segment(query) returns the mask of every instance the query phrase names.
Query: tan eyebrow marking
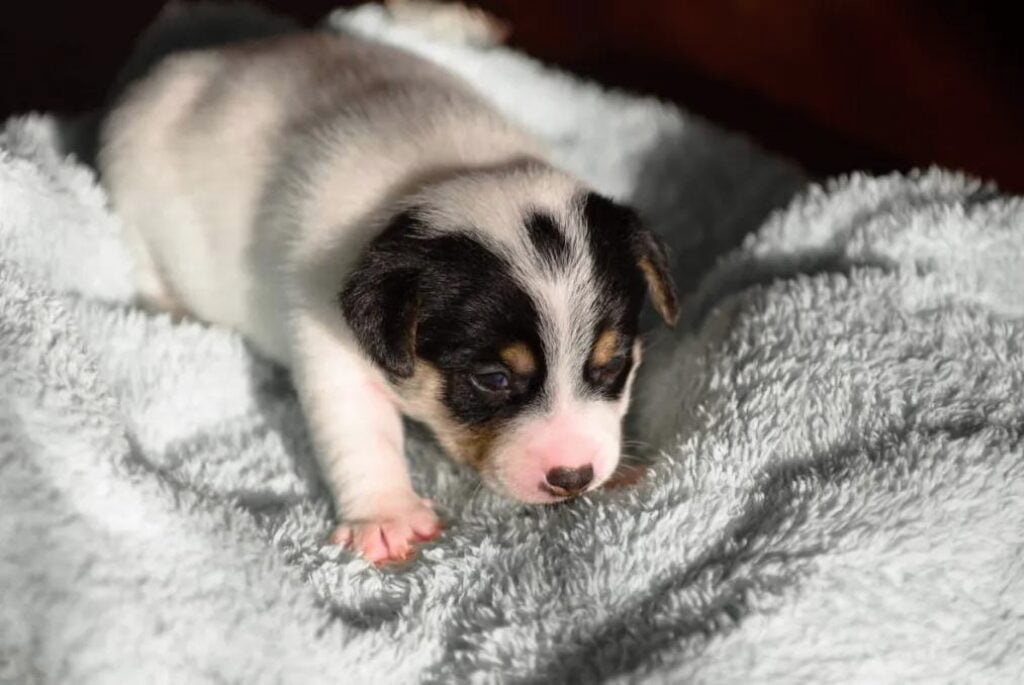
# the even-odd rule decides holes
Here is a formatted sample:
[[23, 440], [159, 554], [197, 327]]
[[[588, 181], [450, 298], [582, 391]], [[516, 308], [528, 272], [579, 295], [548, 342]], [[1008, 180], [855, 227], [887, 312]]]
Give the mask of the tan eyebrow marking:
[[536, 360], [530, 348], [524, 343], [520, 342], [516, 342], [506, 346], [500, 350], [499, 354], [504, 362], [508, 365], [511, 370], [518, 375], [529, 375], [534, 373], [537, 367]]
[[617, 331], [613, 329], [605, 329], [598, 337], [591, 352], [590, 359], [591, 365], [599, 368], [607, 365], [616, 355], [619, 345], [619, 335]]

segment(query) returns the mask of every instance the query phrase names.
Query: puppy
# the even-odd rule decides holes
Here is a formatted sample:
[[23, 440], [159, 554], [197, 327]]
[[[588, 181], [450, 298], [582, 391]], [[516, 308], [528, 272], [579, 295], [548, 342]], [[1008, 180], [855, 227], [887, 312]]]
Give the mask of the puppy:
[[664, 248], [629, 209], [603, 197], [547, 161], [539, 143], [499, 114], [458, 77], [408, 53], [364, 39], [313, 32], [291, 32], [233, 44], [169, 54], [125, 89], [102, 124], [98, 165], [116, 212], [124, 219], [142, 298], [149, 306], [181, 311], [241, 331], [263, 354], [290, 367], [340, 523], [331, 538], [377, 563], [405, 559], [416, 543], [439, 534], [439, 522], [430, 503], [414, 493], [403, 453], [402, 413], [427, 425], [450, 456], [472, 467], [497, 492], [525, 503], [555, 503], [601, 486], [617, 468], [622, 424], [641, 351], [637, 322], [646, 291], [666, 323], [674, 323], [678, 308]]

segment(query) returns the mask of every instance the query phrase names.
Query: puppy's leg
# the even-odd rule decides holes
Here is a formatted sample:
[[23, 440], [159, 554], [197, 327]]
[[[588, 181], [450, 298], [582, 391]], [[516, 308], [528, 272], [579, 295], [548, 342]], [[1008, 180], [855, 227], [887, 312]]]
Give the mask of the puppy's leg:
[[433, 0], [387, 0], [386, 5], [389, 12], [396, 23], [417, 29], [427, 35], [454, 43], [487, 47], [504, 43], [512, 28], [505, 22], [479, 8], [455, 2], [437, 2]]
[[419, 498], [412, 488], [405, 459], [401, 416], [376, 369], [356, 351], [353, 345], [339, 338], [339, 332], [328, 330], [309, 320], [298, 323], [293, 368], [318, 457], [335, 500], [342, 521], [330, 538], [333, 542], [349, 545], [374, 564], [409, 558], [416, 542], [431, 539], [439, 533], [440, 525], [429, 501]]

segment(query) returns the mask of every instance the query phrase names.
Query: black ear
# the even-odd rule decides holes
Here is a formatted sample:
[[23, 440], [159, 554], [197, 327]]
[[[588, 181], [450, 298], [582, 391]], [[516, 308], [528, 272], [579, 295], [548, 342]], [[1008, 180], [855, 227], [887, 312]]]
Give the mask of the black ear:
[[405, 212], [395, 217], [385, 230], [373, 241], [348, 278], [339, 298], [343, 315], [365, 353], [392, 377], [407, 378], [414, 373], [415, 357], [418, 287], [421, 264], [415, 257], [411, 243], [418, 224], [412, 212]]
[[638, 215], [631, 209], [591, 191], [583, 200], [583, 212], [590, 235], [593, 254], [601, 270], [613, 270], [622, 263], [623, 252], [630, 255], [643, 277], [654, 307], [668, 325], [674, 326], [678, 318], [678, 300], [674, 283], [670, 271], [667, 249], [661, 240], [644, 226]]
[[648, 229], [640, 227], [636, 229], [633, 235], [633, 253], [637, 264], [644, 276], [653, 305], [667, 325], [674, 326], [677, 322], [679, 314], [677, 292], [670, 271], [667, 249], [661, 239]]

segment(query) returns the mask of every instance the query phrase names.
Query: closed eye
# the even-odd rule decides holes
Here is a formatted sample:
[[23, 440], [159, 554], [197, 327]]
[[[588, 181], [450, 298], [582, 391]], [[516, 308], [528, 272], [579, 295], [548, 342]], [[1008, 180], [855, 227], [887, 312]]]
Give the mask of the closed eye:
[[507, 396], [511, 390], [511, 376], [503, 366], [486, 366], [475, 370], [470, 376], [470, 381], [477, 391], [491, 398], [496, 398]]
[[620, 354], [613, 357], [601, 366], [591, 365], [588, 371], [589, 380], [596, 385], [603, 386], [612, 384], [616, 381], [627, 363], [627, 354]]

